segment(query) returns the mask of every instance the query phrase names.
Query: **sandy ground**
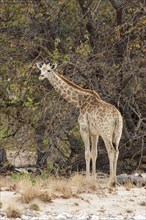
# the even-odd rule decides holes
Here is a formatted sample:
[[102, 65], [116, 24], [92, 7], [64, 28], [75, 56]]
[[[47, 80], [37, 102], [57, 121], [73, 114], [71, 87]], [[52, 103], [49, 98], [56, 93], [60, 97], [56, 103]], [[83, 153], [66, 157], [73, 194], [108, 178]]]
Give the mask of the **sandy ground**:
[[[127, 190], [125, 187], [120, 186], [114, 191], [110, 191], [107, 189], [102, 189], [97, 193], [92, 194], [88, 193], [80, 194], [78, 198], [72, 198], [66, 199], [58, 198], [54, 199], [51, 203], [44, 203], [40, 201], [32, 201], [31, 203], [27, 204], [22, 203], [20, 200], [21, 194], [11, 191], [0, 191], [0, 198], [2, 205], [0, 215], [1, 219], [7, 219], [5, 216], [5, 210], [8, 208], [9, 204], [13, 203], [24, 211], [25, 215], [22, 216], [22, 219], [40, 219], [44, 220], [54, 219], [78, 219], [83, 220], [94, 219], [92, 220], [101, 219], [133, 219], [142, 220], [146, 219], [146, 188], [143, 187], [139, 188], [132, 188]], [[27, 216], [27, 211], [32, 203], [38, 204], [40, 208], [40, 211], [34, 213], [34, 210], [31, 215]], [[36, 218], [31, 217], [36, 215]]]
[[[100, 188], [97, 192], [91, 193], [83, 193], [78, 195], [77, 198], [71, 198], [67, 199], [59, 198], [53, 199], [51, 203], [45, 203], [35, 199], [29, 203], [22, 203], [21, 199], [22, 195], [18, 192], [14, 191], [8, 191], [5, 189], [1, 189], [0, 194], [0, 220], [7, 220], [6, 211], [11, 204], [19, 208], [23, 211], [21, 218], [17, 218], [17, 220], [23, 219], [24, 220], [118, 220], [122, 219], [129, 220], [146, 220], [146, 187], [142, 187], [140, 188], [136, 187], [126, 188], [122, 186], [118, 186], [115, 190], [111, 191], [101, 182]], [[22, 161], [24, 165], [25, 152], [21, 160], [11, 153], [9, 158], [12, 160], [15, 158], [15, 161], [12, 161], [15, 165], [21, 165]], [[38, 204], [40, 211], [34, 211], [30, 209], [32, 204]]]

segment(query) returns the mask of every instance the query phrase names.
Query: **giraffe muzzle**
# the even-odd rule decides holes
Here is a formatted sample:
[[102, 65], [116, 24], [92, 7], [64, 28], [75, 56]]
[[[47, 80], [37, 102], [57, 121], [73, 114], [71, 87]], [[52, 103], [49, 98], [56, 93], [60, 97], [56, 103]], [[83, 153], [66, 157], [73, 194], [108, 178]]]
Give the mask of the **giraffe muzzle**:
[[39, 76], [39, 80], [42, 80], [40, 81], [44, 80], [45, 77], [41, 75]]

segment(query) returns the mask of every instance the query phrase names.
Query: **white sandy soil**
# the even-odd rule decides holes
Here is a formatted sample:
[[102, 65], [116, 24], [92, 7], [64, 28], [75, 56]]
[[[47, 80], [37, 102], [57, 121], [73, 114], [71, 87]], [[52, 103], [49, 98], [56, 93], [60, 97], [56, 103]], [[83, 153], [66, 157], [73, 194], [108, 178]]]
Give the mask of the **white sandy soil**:
[[[138, 188], [133, 188], [126, 190], [123, 186], [119, 186], [116, 191], [111, 191], [111, 192], [107, 189], [101, 189], [98, 193], [90, 194], [91, 193], [80, 194], [78, 198], [72, 198], [66, 199], [58, 198], [54, 199], [51, 203], [44, 203], [37, 200], [27, 204], [22, 203], [20, 199], [21, 195], [18, 193], [10, 191], [0, 191], [0, 200], [2, 204], [0, 215], [0, 219], [7, 219], [4, 211], [8, 208], [9, 204], [13, 203], [23, 210], [23, 214], [21, 219], [46, 219], [51, 220], [58, 219], [62, 220], [71, 219], [87, 220], [90, 219], [95, 220], [102, 219], [127, 219], [146, 220], [146, 190], [144, 187]], [[38, 204], [40, 208], [40, 211], [30, 211], [29, 208], [32, 203]]]

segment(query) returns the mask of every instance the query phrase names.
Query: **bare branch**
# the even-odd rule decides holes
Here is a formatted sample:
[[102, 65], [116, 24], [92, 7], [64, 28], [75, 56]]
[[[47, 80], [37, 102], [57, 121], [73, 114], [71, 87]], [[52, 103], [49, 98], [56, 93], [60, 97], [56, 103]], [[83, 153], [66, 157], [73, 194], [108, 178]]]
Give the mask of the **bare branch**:
[[130, 1], [124, 0], [109, 0], [113, 7], [117, 10], [122, 8]]

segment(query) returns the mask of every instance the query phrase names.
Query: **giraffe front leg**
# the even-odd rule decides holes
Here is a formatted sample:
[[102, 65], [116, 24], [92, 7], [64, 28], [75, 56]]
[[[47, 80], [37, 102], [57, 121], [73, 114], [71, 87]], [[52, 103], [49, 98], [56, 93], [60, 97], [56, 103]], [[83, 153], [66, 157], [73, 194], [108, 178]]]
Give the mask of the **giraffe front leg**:
[[92, 136], [91, 137], [91, 148], [92, 146], [91, 150], [92, 164], [92, 175], [95, 181], [96, 179], [96, 166], [97, 154], [98, 154], [97, 150], [98, 136], [96, 135]]
[[88, 180], [90, 177], [90, 164], [91, 156], [90, 147], [90, 143], [88, 129], [87, 129], [80, 127], [80, 133], [82, 137], [84, 143], [85, 149], [85, 154], [86, 168], [86, 176]]
[[90, 149], [86, 148], [86, 145], [85, 148], [85, 154], [86, 168], [86, 175], [87, 179], [90, 179], [90, 159], [91, 161]]

